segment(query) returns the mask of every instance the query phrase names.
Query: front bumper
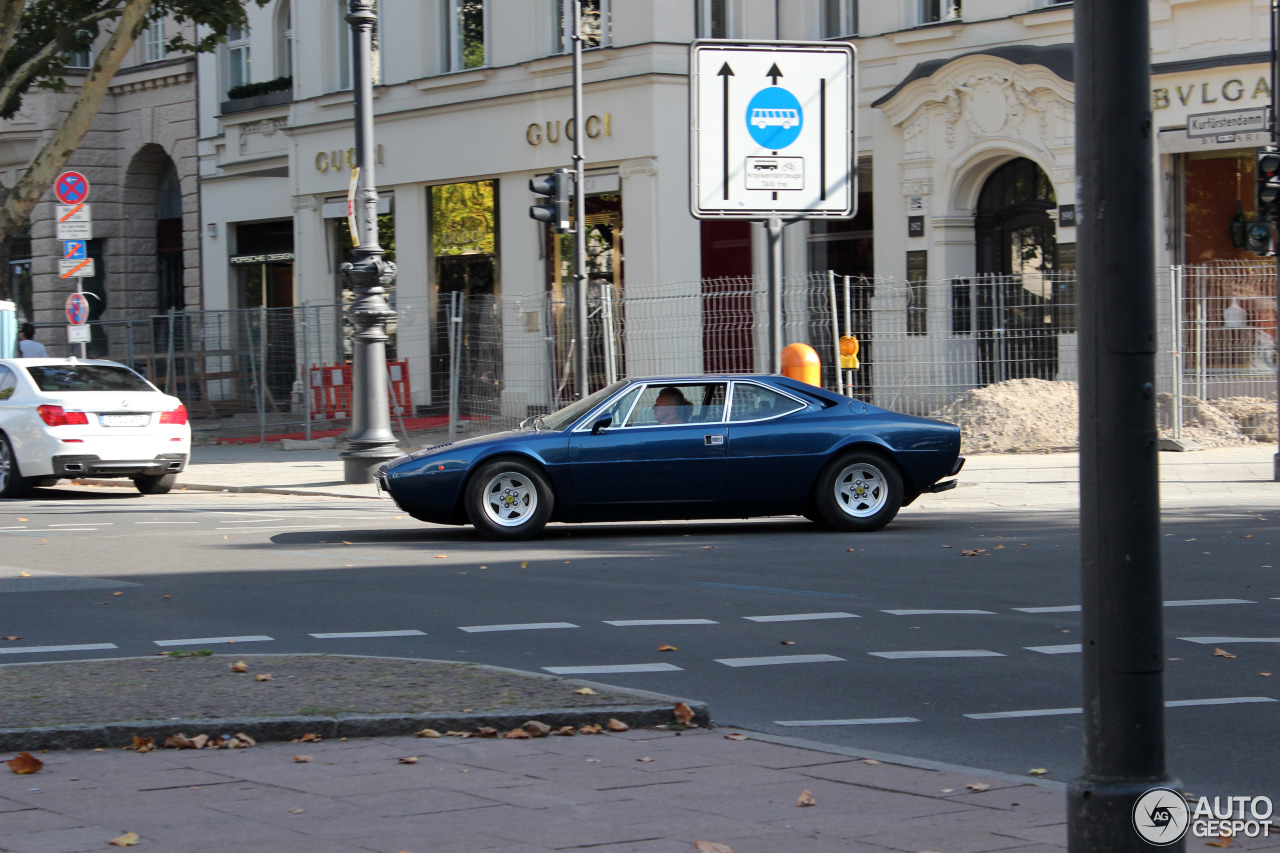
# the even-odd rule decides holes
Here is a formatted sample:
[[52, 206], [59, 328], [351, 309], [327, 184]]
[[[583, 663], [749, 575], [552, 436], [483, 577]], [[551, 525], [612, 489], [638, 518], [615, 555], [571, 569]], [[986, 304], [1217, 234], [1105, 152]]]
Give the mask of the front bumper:
[[188, 458], [188, 454], [170, 453], [158, 455], [150, 459], [118, 460], [103, 460], [98, 456], [89, 454], [61, 455], [52, 457], [53, 476], [64, 478], [100, 477], [109, 478], [142, 475], [160, 475], [184, 471]]

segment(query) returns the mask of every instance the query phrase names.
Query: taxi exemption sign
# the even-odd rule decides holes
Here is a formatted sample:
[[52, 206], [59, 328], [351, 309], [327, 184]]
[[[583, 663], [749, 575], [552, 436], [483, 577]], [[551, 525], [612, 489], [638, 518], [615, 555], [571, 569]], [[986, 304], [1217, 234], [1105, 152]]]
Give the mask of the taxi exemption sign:
[[856, 210], [856, 131], [855, 126], [856, 54], [852, 44], [833, 42], [740, 42], [701, 39], [691, 46], [691, 212], [697, 218], [849, 218]]

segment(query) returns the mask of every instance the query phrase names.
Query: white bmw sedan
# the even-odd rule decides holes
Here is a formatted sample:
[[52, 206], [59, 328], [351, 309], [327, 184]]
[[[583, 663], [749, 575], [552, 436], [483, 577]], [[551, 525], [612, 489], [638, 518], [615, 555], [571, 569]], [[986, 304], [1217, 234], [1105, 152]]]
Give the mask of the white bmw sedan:
[[115, 362], [97, 360], [17, 358], [0, 360], [0, 498], [17, 498], [36, 486], [51, 485], [61, 478], [100, 477], [129, 477], [143, 494], [162, 494], [169, 491], [190, 457], [191, 432], [186, 409], [179, 399], [165, 394], [133, 370]]

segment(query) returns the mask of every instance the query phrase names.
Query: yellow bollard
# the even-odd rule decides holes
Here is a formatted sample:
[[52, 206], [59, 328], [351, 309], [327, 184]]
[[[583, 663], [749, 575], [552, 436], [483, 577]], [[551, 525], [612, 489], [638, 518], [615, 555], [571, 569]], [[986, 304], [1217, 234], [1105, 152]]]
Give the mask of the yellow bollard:
[[821, 365], [819, 357], [815, 350], [807, 344], [799, 343], [793, 343], [784, 348], [781, 359], [782, 369], [782, 375], [814, 386], [821, 387]]

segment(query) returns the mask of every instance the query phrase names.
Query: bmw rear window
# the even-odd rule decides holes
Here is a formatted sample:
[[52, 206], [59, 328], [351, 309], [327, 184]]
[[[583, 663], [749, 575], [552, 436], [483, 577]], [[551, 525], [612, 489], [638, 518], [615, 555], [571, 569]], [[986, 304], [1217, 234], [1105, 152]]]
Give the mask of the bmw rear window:
[[80, 364], [76, 365], [47, 365], [25, 367], [40, 391], [57, 392], [103, 391], [108, 392], [136, 391], [151, 392], [156, 390], [133, 371], [121, 366]]

